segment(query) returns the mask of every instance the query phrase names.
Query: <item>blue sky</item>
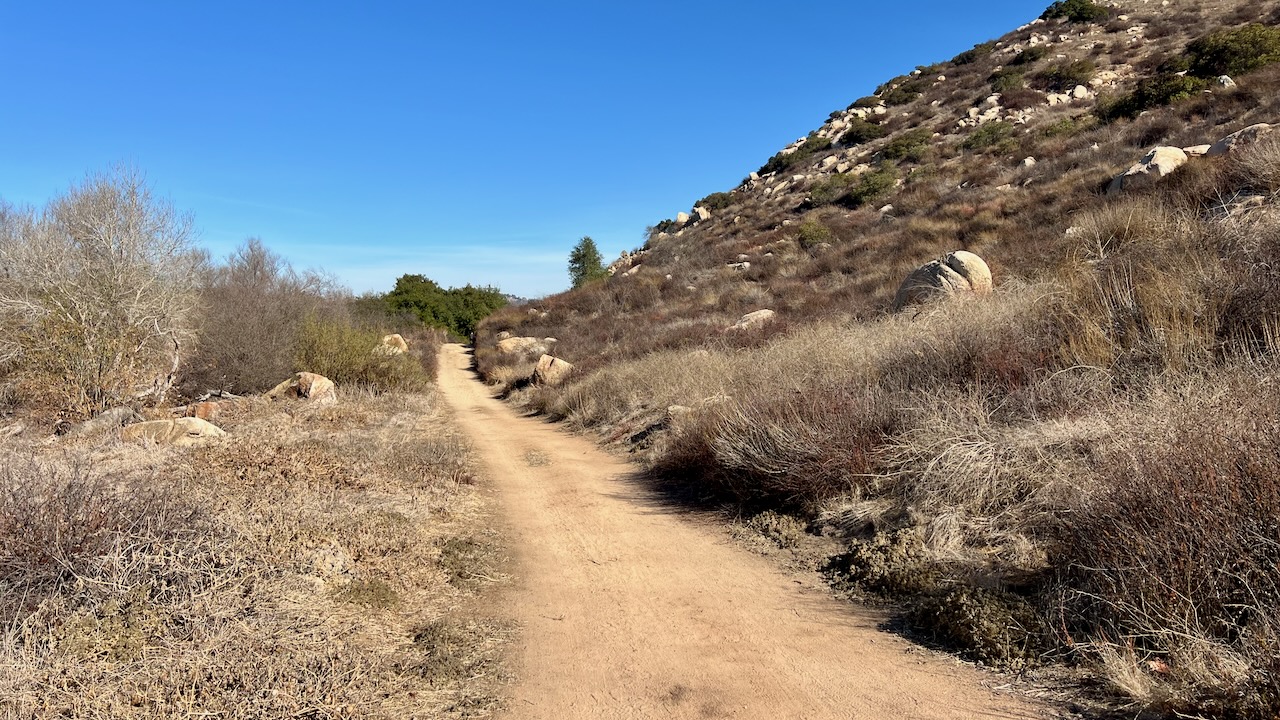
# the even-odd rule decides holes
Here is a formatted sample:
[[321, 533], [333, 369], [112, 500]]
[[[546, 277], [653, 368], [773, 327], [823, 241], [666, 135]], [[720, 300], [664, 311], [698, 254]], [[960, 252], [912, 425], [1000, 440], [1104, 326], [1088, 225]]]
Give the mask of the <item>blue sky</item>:
[[401, 273], [422, 273], [447, 286], [490, 284], [533, 298], [567, 287], [566, 255], [581, 236], [591, 235], [608, 258], [642, 244], [644, 229], [715, 191], [728, 190], [777, 151], [889, 77], [953, 55], [1037, 17], [1048, 0], [840, 3], [806, 6], [776, 2], [535, 3], [385, 2], [14, 2], [0, 2], [0, 197], [37, 206], [87, 174], [123, 163], [142, 169], [158, 193], [195, 215], [200, 244], [222, 258], [247, 237], [257, 236], [300, 268], [324, 268], [357, 292], [388, 289]]

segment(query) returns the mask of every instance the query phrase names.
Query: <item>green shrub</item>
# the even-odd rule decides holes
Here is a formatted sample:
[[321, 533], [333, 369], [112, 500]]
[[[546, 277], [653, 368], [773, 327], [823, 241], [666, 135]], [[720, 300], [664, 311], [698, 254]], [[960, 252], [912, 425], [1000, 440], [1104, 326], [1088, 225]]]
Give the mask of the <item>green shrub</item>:
[[885, 162], [870, 171], [859, 175], [849, 174], [836, 175], [816, 183], [809, 193], [809, 198], [812, 203], [819, 206], [838, 203], [851, 208], [856, 208], [884, 194], [894, 186], [899, 176], [892, 163]]
[[924, 151], [929, 145], [934, 133], [928, 128], [915, 128], [908, 131], [901, 133], [887, 144], [882, 151], [884, 157], [890, 159], [910, 159], [918, 161], [922, 156]]
[[963, 51], [953, 58], [951, 62], [956, 65], [962, 65], [971, 64], [975, 62], [979, 59], [988, 55], [996, 48], [996, 41], [988, 41], [976, 45], [969, 50]]
[[351, 384], [364, 386], [377, 391], [404, 390], [419, 390], [430, 381], [430, 377], [418, 359], [412, 354], [387, 355], [375, 351], [381, 344], [383, 333], [380, 329], [358, 327], [342, 318], [324, 318], [313, 314], [302, 321], [298, 331], [295, 368], [324, 375], [339, 385]]
[[980, 126], [969, 135], [961, 144], [964, 149], [973, 151], [986, 149], [994, 147], [1006, 147], [1012, 139], [1016, 128], [1012, 124], [1002, 121], [993, 121]]
[[1174, 75], [1159, 75], [1139, 82], [1132, 92], [1113, 98], [1101, 100], [1095, 109], [1097, 116], [1106, 123], [1122, 118], [1133, 118], [1149, 108], [1170, 104], [1194, 96], [1207, 86], [1206, 81], [1198, 77]]
[[1024, 598], [1008, 592], [960, 586], [939, 594], [927, 596], [914, 605], [907, 616], [912, 625], [961, 650], [965, 656], [991, 666], [1019, 670], [1038, 665], [1049, 650], [1055, 646], [1052, 631], [1033, 605]]
[[1043, 137], [1049, 138], [1074, 135], [1087, 129], [1095, 123], [1095, 118], [1091, 115], [1083, 115], [1076, 117], [1065, 117], [1046, 126], [1040, 131]]
[[883, 126], [854, 116], [850, 121], [850, 126], [840, 137], [840, 141], [847, 147], [883, 137], [889, 132]]
[[928, 81], [918, 78], [904, 83], [883, 93], [880, 98], [883, 103], [888, 106], [897, 106], [906, 104], [919, 98], [929, 86]]
[[819, 153], [828, 149], [833, 145], [832, 141], [828, 138], [810, 135], [807, 140], [792, 152], [788, 153], [779, 152], [769, 159], [758, 171], [761, 175], [776, 172], [781, 172], [797, 165]]
[[1244, 74], [1280, 60], [1280, 29], [1254, 23], [1237, 29], [1217, 31], [1194, 41], [1187, 48], [1190, 74], [1203, 78]]
[[1065, 18], [1072, 22], [1095, 22], [1105, 19], [1110, 16], [1110, 10], [1089, 0], [1057, 0], [1046, 9], [1041, 16], [1041, 19]]
[[1093, 61], [1085, 59], [1066, 63], [1057, 64], [1037, 74], [1034, 79], [1038, 86], [1050, 91], [1059, 92], [1068, 91], [1079, 85], [1086, 85], [1096, 72], [1096, 66]]
[[830, 242], [832, 235], [831, 231], [824, 225], [814, 220], [806, 220], [799, 226], [797, 234], [797, 241], [802, 248], [808, 249], [825, 242]]
[[874, 96], [865, 96], [856, 100], [849, 105], [847, 109], [862, 108], [867, 109], [876, 107], [881, 104], [880, 98], [873, 95]]
[[672, 219], [664, 219], [648, 229], [650, 238], [662, 233], [672, 233], [679, 229], [677, 223]]
[[1011, 65], [1025, 65], [1034, 63], [1045, 57], [1049, 54], [1049, 48], [1043, 44], [1038, 46], [1028, 47], [1018, 53], [1009, 63]]
[[420, 274], [406, 274], [398, 278], [394, 287], [384, 298], [387, 308], [392, 312], [405, 312], [414, 314], [426, 325], [447, 330], [456, 336], [464, 338], [470, 335], [478, 322], [496, 310], [506, 305], [506, 297], [495, 287], [467, 287], [443, 289], [433, 281]]
[[733, 203], [734, 199], [732, 193], [724, 192], [718, 192], [708, 195], [701, 200], [695, 205], [700, 206], [712, 211], [725, 209]]
[[1020, 70], [1012, 68], [1005, 68], [990, 74], [989, 79], [993, 92], [1003, 93], [1023, 89], [1025, 85], [1024, 75]]

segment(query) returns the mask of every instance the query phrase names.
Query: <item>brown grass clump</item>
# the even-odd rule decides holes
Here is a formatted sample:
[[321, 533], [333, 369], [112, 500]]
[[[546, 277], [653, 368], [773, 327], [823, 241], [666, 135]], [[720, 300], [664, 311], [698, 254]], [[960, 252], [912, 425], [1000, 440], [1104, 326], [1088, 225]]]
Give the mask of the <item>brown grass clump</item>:
[[[226, 439], [194, 449], [151, 448], [82, 442], [59, 453], [45, 448], [6, 448], [0, 463], [0, 619], [6, 629], [0, 637], [0, 709], [13, 716], [105, 717], [171, 717], [213, 712], [238, 717], [400, 717], [416, 714], [457, 718], [486, 714], [495, 706], [496, 657], [506, 631], [493, 623], [467, 615], [464, 601], [496, 578], [493, 541], [476, 532], [484, 513], [474, 489], [466, 447], [453, 432], [433, 395], [372, 394], [346, 390], [336, 407], [304, 408], [247, 400], [225, 414]], [[443, 550], [464, 540], [481, 549], [465, 554]]]

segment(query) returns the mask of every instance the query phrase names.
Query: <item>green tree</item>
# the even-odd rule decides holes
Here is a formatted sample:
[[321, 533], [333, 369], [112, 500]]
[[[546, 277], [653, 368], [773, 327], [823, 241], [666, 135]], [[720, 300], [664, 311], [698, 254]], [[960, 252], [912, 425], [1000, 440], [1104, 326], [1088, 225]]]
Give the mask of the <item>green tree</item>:
[[605, 277], [607, 273], [603, 264], [602, 257], [593, 240], [588, 236], [584, 236], [573, 249], [569, 255], [568, 268], [573, 288], [578, 288], [591, 281]]
[[384, 298], [388, 309], [393, 312], [410, 312], [417, 316], [426, 325], [445, 329], [459, 337], [466, 337], [473, 332], [477, 323], [495, 310], [506, 304], [506, 297], [495, 287], [467, 287], [443, 289], [433, 281], [420, 274], [406, 274], [397, 279], [395, 286]]

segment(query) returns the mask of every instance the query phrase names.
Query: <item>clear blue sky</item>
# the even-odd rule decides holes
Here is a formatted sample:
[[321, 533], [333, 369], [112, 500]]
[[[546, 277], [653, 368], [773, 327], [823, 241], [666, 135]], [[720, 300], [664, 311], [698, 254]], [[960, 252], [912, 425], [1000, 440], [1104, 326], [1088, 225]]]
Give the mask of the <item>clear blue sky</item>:
[[126, 162], [143, 170], [159, 194], [195, 215], [202, 245], [219, 258], [253, 235], [300, 267], [323, 267], [356, 291], [387, 290], [402, 273], [423, 273], [444, 285], [493, 284], [518, 295], [537, 296], [566, 288], [567, 253], [582, 235], [591, 235], [608, 258], [642, 244], [644, 228], [689, 207], [707, 193], [730, 189], [776, 151], [891, 76], [952, 55], [1037, 17], [1049, 0], [839, 3], [811, 5], [777, 2], [350, 2], [13, 2], [0, 2], [0, 198], [38, 206], [88, 173]]

